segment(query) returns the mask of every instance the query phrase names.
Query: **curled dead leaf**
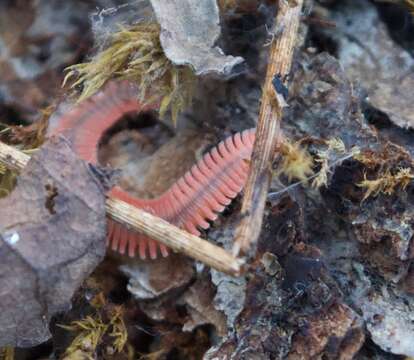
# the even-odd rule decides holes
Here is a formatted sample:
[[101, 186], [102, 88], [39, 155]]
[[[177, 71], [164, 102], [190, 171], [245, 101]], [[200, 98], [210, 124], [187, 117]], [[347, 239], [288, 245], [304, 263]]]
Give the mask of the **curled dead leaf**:
[[25, 347], [34, 346], [47, 340], [50, 336], [48, 324], [53, 315], [69, 308], [72, 295], [82, 282], [93, 270], [102, 259], [105, 253], [105, 236], [106, 228], [104, 187], [87, 164], [77, 158], [64, 138], [57, 138], [52, 140], [36, 153], [18, 178], [16, 188], [9, 196], [0, 200], [0, 260], [2, 264], [0, 268], [0, 346], [7, 345]]

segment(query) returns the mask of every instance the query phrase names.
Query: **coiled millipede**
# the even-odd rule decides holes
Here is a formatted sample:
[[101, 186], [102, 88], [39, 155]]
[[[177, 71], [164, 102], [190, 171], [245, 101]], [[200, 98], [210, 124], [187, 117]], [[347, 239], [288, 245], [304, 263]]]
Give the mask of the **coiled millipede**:
[[[220, 143], [210, 151], [166, 191], [157, 198], [149, 199], [141, 199], [133, 196], [116, 185], [110, 190], [108, 195], [119, 199], [159, 217], [195, 235], [200, 236], [198, 228], [207, 229], [210, 221], [214, 221], [218, 215], [237, 195], [242, 189], [246, 181], [249, 168], [248, 161], [251, 156], [255, 135], [255, 129], [249, 129], [229, 137]], [[137, 88], [127, 81], [110, 83], [106, 88], [73, 108], [60, 117], [55, 127], [49, 130], [49, 135], [63, 134], [72, 142], [74, 151], [83, 159], [93, 164], [98, 164], [98, 147], [103, 135], [127, 113], [134, 113], [154, 109], [151, 105], [143, 106], [137, 100]], [[107, 242], [111, 249], [122, 254], [126, 253], [133, 258], [138, 252], [139, 258], [146, 259], [148, 254], [151, 259], [156, 259], [159, 253], [163, 256], [167, 256], [169, 252], [165, 246], [143, 235], [133, 231], [112, 219], [108, 219], [108, 233]]]

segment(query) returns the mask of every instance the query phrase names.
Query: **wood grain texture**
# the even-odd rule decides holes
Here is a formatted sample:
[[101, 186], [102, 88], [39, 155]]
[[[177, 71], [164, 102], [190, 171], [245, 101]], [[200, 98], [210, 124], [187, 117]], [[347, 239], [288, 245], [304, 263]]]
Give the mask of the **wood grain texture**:
[[250, 169], [241, 208], [241, 222], [236, 230], [235, 241], [233, 248], [233, 254], [247, 253], [254, 250], [251, 245], [256, 243], [260, 234], [267, 195], [272, 175], [271, 167], [275, 151], [281, 139], [280, 123], [285, 103], [284, 95], [277, 92], [273, 84], [275, 77], [279, 80], [282, 86], [286, 86], [288, 76], [290, 71], [299, 25], [303, 0], [280, 0], [276, 20], [276, 28], [271, 46], [267, 71], [262, 96], [258, 122]]
[[30, 157], [22, 152], [12, 147], [0, 142], [0, 156], [1, 162], [9, 168], [13, 170], [17, 170], [18, 171], [24, 168], [27, 164], [30, 159]]

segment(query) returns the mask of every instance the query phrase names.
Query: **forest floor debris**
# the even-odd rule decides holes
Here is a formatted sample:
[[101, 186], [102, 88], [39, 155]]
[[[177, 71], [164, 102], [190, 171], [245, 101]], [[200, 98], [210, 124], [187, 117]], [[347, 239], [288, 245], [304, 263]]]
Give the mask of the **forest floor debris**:
[[[19, 323], [22, 337], [4, 327], [0, 328], [0, 344], [17, 346], [0, 348], [0, 358], [64, 357], [71, 353], [107, 359], [310, 359], [319, 358], [395, 360], [413, 356], [414, 262], [413, 184], [412, 95], [414, 40], [412, 33], [414, 18], [404, 1], [318, 1], [303, 10], [300, 23], [297, 48], [288, 80], [288, 91], [282, 123], [283, 136], [298, 147], [292, 151], [306, 170], [300, 175], [308, 181], [297, 181], [287, 173], [275, 172], [265, 206], [262, 230], [256, 250], [241, 277], [227, 275], [178, 254], [154, 262], [130, 261], [111, 253], [96, 267], [103, 257], [105, 220], [103, 197], [97, 181], [83, 181], [94, 188], [95, 202], [102, 203], [95, 212], [90, 210], [91, 201], [77, 203], [85, 212], [76, 212], [76, 234], [88, 229], [90, 237], [75, 236], [69, 252], [61, 238], [72, 232], [55, 230], [52, 237], [36, 235], [35, 246], [15, 252], [9, 250], [25, 242], [1, 229], [0, 253], [6, 257], [0, 272], [4, 282], [0, 297], [15, 296], [1, 313], [0, 320], [10, 325], [12, 316]], [[244, 59], [244, 69], [234, 68], [233, 78], [206, 75], [197, 79], [192, 105], [177, 115], [177, 128], [172, 128], [169, 115], [160, 120], [154, 111], [141, 118], [128, 117], [101, 143], [100, 158], [123, 169], [120, 182], [129, 190], [152, 197], [209, 148], [233, 132], [256, 126], [269, 51], [276, 8], [271, 1], [218, 1], [208, 25], [217, 32], [216, 15], [220, 11], [221, 38], [216, 44], [223, 52], [221, 59]], [[88, 60], [106, 47], [117, 25], [135, 25], [136, 16], [155, 22], [158, 17], [148, 11], [146, 1], [123, 5], [117, 1], [75, 1], [65, 7], [65, 22], [61, 10], [46, 1], [30, 1], [27, 7], [7, 2], [0, 4], [0, 138], [23, 149], [36, 147], [35, 140], [42, 126], [12, 130], [12, 126], [41, 120], [40, 109], [59, 102], [67, 90], [59, 90], [63, 77], [63, 67]], [[42, 187], [30, 196], [38, 197], [43, 213], [32, 212], [29, 207], [18, 208], [20, 194], [31, 189], [20, 184], [37, 180], [26, 172], [48, 179], [51, 174], [41, 167], [32, 165], [19, 175], [0, 167], [0, 189], [13, 189], [15, 178], [19, 178], [15, 191], [1, 191], [1, 202], [11, 210], [10, 216], [0, 209], [0, 224], [18, 221], [24, 215], [43, 218], [20, 228], [17, 235], [23, 235], [30, 225], [47, 226], [47, 220], [60, 214], [61, 195], [81, 188]], [[232, 247], [241, 204], [239, 196], [202, 236], [230, 251]], [[78, 182], [91, 175], [85, 166], [76, 164]], [[40, 294], [28, 281], [41, 271]], [[38, 247], [45, 242], [58, 254], [48, 257]], [[93, 322], [100, 336], [82, 334]], [[15, 301], [29, 291], [31, 302]], [[20, 320], [23, 315], [33, 320], [27, 328]], [[63, 175], [63, 159], [55, 171], [58, 177]], [[77, 257], [72, 267], [72, 251], [89, 258]], [[42, 147], [29, 155], [42, 157]], [[162, 35], [168, 36], [168, 27], [164, 21]], [[108, 7], [96, 13], [95, 5]], [[24, 282], [16, 275], [28, 274]], [[52, 337], [51, 341], [29, 348]], [[281, 156], [274, 168], [284, 162]], [[164, 11], [162, 16], [176, 16]], [[92, 36], [97, 40], [92, 50]], [[175, 4], [194, 3], [182, 0]], [[86, 246], [95, 250], [84, 252]]]

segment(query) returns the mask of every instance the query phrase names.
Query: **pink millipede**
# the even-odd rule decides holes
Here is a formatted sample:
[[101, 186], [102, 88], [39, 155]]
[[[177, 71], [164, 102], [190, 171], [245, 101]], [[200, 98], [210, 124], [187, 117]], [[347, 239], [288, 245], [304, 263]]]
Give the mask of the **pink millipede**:
[[[207, 229], [210, 221], [214, 221], [218, 215], [237, 195], [242, 189], [247, 178], [249, 167], [246, 161], [250, 159], [255, 136], [255, 129], [249, 129], [229, 137], [222, 141], [199, 161], [184, 175], [159, 197], [152, 199], [143, 199], [132, 196], [117, 185], [109, 191], [108, 195], [124, 201], [164, 219], [194, 235], [200, 236], [198, 228]], [[49, 131], [50, 135], [62, 133], [72, 141], [73, 147], [81, 158], [93, 164], [97, 164], [98, 146], [104, 133], [123, 117], [126, 113], [139, 112], [154, 109], [155, 105], [148, 105], [144, 106], [137, 101], [137, 88], [126, 81], [110, 83], [105, 89], [71, 109], [62, 116], [55, 127]], [[107, 243], [110, 248], [122, 254], [126, 253], [132, 257], [138, 253], [141, 259], [146, 259], [148, 254], [151, 259], [157, 258], [159, 252], [164, 256], [168, 256], [168, 249], [164, 246], [145, 236], [131, 230], [112, 219], [108, 219], [108, 232]]]

